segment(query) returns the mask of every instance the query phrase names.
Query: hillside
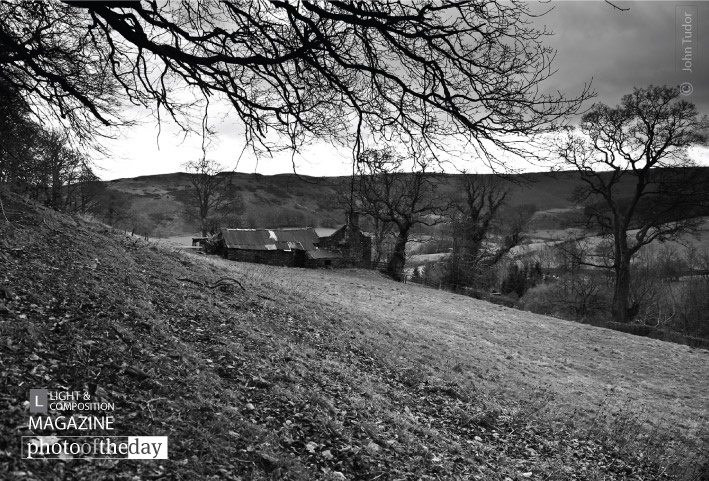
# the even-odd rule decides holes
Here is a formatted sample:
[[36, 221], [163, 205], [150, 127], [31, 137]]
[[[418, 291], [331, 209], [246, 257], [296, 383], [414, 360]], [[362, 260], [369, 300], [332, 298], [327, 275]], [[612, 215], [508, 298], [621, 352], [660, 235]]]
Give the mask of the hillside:
[[[450, 293], [394, 283], [370, 271], [291, 270], [237, 263], [178, 252], [3, 195], [5, 219], [0, 222], [0, 479], [205, 479], [392, 480], [396, 479], [559, 480], [676, 479], [709, 479], [706, 462], [709, 352], [510, 310]], [[169, 436], [169, 460], [21, 461], [20, 436], [83, 435], [87, 432], [29, 431], [28, 389], [90, 392], [92, 400], [115, 403], [116, 432], [92, 431], [90, 435]], [[77, 411], [60, 413], [78, 418]]]
[[[244, 200], [246, 221], [256, 224], [274, 222], [283, 221], [277, 217], [290, 218], [301, 225], [309, 225], [317, 227], [333, 227], [344, 222], [344, 213], [337, 205], [336, 199], [349, 179], [341, 177], [325, 178], [316, 178], [286, 174], [267, 176], [252, 174], [235, 173], [230, 175], [231, 181]], [[176, 173], [115, 180], [108, 183], [109, 190], [120, 192], [126, 196], [131, 211], [143, 213], [148, 216], [154, 235], [160, 236], [192, 233], [195, 229], [183, 215], [186, 206], [190, 204], [192, 186], [187, 175], [183, 173]]]
[[[279, 222], [278, 217], [290, 217], [304, 225], [319, 227], [333, 227], [344, 222], [344, 214], [337, 201], [342, 192], [347, 192], [349, 177], [324, 177], [320, 178], [283, 174], [267, 176], [257, 174], [229, 173], [232, 182], [243, 197], [247, 219], [260, 226], [264, 222]], [[109, 189], [125, 195], [131, 211], [148, 216], [155, 237], [190, 233], [195, 229], [183, 216], [185, 205], [189, 204], [191, 187], [187, 174], [175, 173], [109, 181]], [[540, 211], [535, 218], [535, 228], [553, 228], [563, 223], [564, 213], [574, 206], [570, 200], [573, 191], [581, 184], [575, 172], [560, 172], [553, 176], [549, 174], [525, 174], [521, 176], [511, 176], [511, 193], [509, 200], [510, 205], [533, 204]], [[460, 190], [461, 177], [457, 175], [445, 175], [441, 190], [452, 196]], [[277, 226], [269, 223], [268, 228]]]

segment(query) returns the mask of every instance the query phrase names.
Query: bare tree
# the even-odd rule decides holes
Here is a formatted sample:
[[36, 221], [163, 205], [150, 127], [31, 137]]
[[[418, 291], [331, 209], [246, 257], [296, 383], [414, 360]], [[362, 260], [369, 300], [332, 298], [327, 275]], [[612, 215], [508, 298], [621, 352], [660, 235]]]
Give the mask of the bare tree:
[[360, 200], [359, 204], [364, 213], [384, 223], [391, 223], [397, 227], [397, 235], [395, 245], [387, 269], [390, 275], [397, 280], [401, 280], [406, 257], [406, 248], [412, 229], [418, 225], [433, 225], [441, 220], [440, 215], [445, 208], [435, 194], [436, 188], [436, 181], [430, 169], [430, 162], [420, 157], [414, 160], [411, 172], [404, 169], [404, 159], [390, 150], [367, 150], [358, 159], [357, 193]]
[[241, 210], [242, 208], [240, 196], [234, 191], [234, 187], [230, 180], [231, 178], [218, 163], [203, 156], [200, 160], [188, 162], [184, 165], [188, 172], [190, 182], [193, 187], [192, 193], [193, 203], [190, 207], [194, 209], [199, 225], [202, 236], [215, 233], [222, 225], [225, 218], [232, 218], [235, 210]]
[[382, 262], [382, 258], [388, 258], [390, 253], [389, 251], [390, 243], [387, 243], [387, 239], [390, 239], [396, 227], [394, 223], [383, 220], [379, 215], [372, 218], [372, 246], [374, 249], [374, 262]]
[[65, 186], [73, 181], [74, 177], [79, 172], [82, 162], [80, 154], [70, 146], [66, 135], [56, 130], [43, 131], [40, 146], [40, 152], [34, 169], [35, 177], [34, 185], [44, 193], [44, 201], [46, 205], [58, 210], [65, 208], [64, 194]]
[[105, 206], [107, 198], [107, 183], [101, 180], [93, 171], [87, 161], [82, 161], [80, 166], [73, 179], [67, 182], [67, 186], [66, 205], [65, 209], [83, 214], [89, 213], [98, 214]]
[[[363, 219], [364, 223], [359, 227], [368, 230], [371, 234], [373, 252], [373, 262], [378, 263], [384, 259], [389, 257], [388, 241], [394, 232], [396, 227], [393, 222], [382, 220], [385, 216], [379, 215], [370, 215], [366, 214]], [[349, 188], [345, 190], [344, 188], [338, 189], [334, 201], [337, 205], [351, 215], [353, 212], [363, 213], [362, 200], [359, 194], [356, 190], [359, 184], [358, 177], [355, 175], [349, 179]]]
[[[92, 23], [88, 12], [70, 6], [61, 2], [8, 1], [2, 0], [0, 6], [0, 80], [17, 92], [28, 110], [40, 124], [59, 124], [71, 129], [74, 138], [85, 143], [103, 132], [97, 126], [121, 125], [119, 103], [124, 97], [112, 70], [126, 68], [112, 63], [116, 58], [110, 58], [111, 43], [109, 38], [101, 36]], [[97, 149], [101, 144], [94, 144]]]
[[42, 130], [36, 123], [31, 121], [29, 109], [15, 88], [0, 78], [0, 183], [6, 183], [16, 185], [26, 183], [27, 171], [31, 169], [38, 151], [36, 146], [40, 141]]
[[56, 128], [46, 128], [32, 120], [30, 111], [16, 89], [0, 79], [0, 183], [10, 184], [15, 190], [58, 210], [71, 210], [85, 213], [98, 205], [101, 191], [105, 188], [92, 170], [89, 158], [71, 144], [67, 130]]
[[485, 153], [493, 146], [519, 152], [515, 137], [540, 132], [572, 115], [590, 94], [587, 88], [575, 97], [543, 93], [542, 82], [553, 74], [551, 63], [555, 53], [541, 42], [548, 33], [531, 27], [532, 15], [525, 1], [480, 0], [434, 3], [420, 0], [289, 2], [283, 0], [172, 2], [40, 2], [24, 0], [0, 2], [0, 78], [17, 87], [35, 113], [53, 113], [85, 137], [95, 134], [94, 125], [115, 125], [121, 121], [117, 102], [121, 100], [152, 108], [158, 118], [167, 114], [190, 130], [189, 113], [197, 100], [205, 109], [211, 100], [227, 100], [242, 123], [248, 144], [269, 149], [285, 145], [268, 143], [273, 132], [286, 139], [285, 146], [294, 149], [313, 138], [341, 141], [360, 153], [365, 139], [416, 142], [432, 150], [446, 150], [452, 136]]
[[490, 277], [486, 274], [508, 253], [524, 239], [522, 233], [535, 209], [531, 206], [518, 206], [514, 209], [504, 210], [510, 190], [509, 185], [504, 185], [504, 180], [494, 176], [484, 176], [472, 174], [463, 174], [463, 196], [452, 203], [453, 207], [450, 213], [450, 227], [453, 239], [453, 250], [447, 261], [447, 282], [456, 285], [479, 286], [489, 283], [484, 281]]
[[[571, 166], [580, 172], [584, 187], [577, 194], [576, 201], [589, 203], [586, 212], [594, 226], [613, 241], [611, 266], [615, 276], [612, 315], [617, 322], [627, 322], [638, 305], [629, 306], [631, 265], [634, 256], [642, 247], [652, 242], [670, 240], [697, 227], [695, 216], [707, 205], [709, 182], [704, 171], [696, 169], [687, 152], [692, 145], [706, 144], [707, 116], [700, 118], [694, 104], [679, 98], [679, 88], [649, 86], [624, 96], [620, 105], [614, 108], [597, 103], [582, 118], [579, 132], [570, 132], [560, 144], [557, 151], [565, 166]], [[608, 263], [597, 264], [586, 260], [585, 264], [608, 267]]]

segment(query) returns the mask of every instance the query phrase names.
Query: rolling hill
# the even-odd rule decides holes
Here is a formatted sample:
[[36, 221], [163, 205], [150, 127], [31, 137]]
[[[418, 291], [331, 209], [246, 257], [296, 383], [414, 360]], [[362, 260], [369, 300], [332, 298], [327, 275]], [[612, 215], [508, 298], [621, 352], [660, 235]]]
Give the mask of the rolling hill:
[[[254, 224], [277, 220], [276, 213], [291, 213], [294, 219], [315, 227], [334, 227], [344, 222], [344, 212], [337, 199], [349, 189], [349, 177], [327, 177], [317, 178], [286, 174], [267, 176], [256, 174], [233, 173], [228, 175], [244, 199], [246, 217], [252, 216]], [[183, 216], [185, 205], [189, 203], [191, 186], [187, 174], [175, 173], [109, 181], [109, 189], [124, 194], [133, 212], [140, 212], [150, 217], [154, 224], [153, 235], [162, 236], [193, 233], [194, 228]], [[554, 226], [573, 205], [570, 199], [573, 191], [581, 184], [575, 172], [561, 172], [552, 176], [548, 174], [527, 174], [511, 178], [510, 186], [512, 190], [509, 200], [510, 205], [534, 204], [539, 211], [538, 217], [540, 226]], [[441, 189], [450, 196], [460, 191], [460, 175], [444, 175]], [[271, 224], [258, 227], [279, 227]], [[548, 218], [543, 217], [545, 212], [551, 213]]]
[[[317, 227], [333, 227], [343, 222], [343, 212], [337, 208], [337, 197], [349, 180], [345, 177], [323, 178], [312, 178], [287, 174], [268, 176], [253, 174], [229, 173], [230, 179], [243, 198], [245, 206], [245, 217], [253, 216], [253, 222], [276, 220], [277, 215], [290, 213], [296, 222]], [[124, 194], [130, 205], [129, 209], [134, 212], [146, 213], [154, 222], [153, 234], [158, 236], [188, 234], [194, 232], [195, 228], [184, 216], [185, 207], [191, 202], [190, 196], [192, 187], [187, 174], [175, 173], [116, 180], [109, 182], [108, 189]]]

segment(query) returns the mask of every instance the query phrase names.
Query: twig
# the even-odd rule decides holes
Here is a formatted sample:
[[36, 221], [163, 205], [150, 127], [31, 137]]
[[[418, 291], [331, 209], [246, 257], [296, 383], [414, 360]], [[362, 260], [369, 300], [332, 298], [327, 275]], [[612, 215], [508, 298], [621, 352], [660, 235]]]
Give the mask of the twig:
[[630, 10], [629, 6], [628, 8], [622, 8], [616, 5], [612, 2], [609, 0], [605, 0], [605, 3], [620, 11], [628, 11]]
[[177, 281], [189, 282], [198, 286], [206, 288], [213, 289], [224, 286], [230, 285], [228, 281], [232, 282], [238, 285], [242, 290], [246, 291], [242, 284], [237, 280], [232, 278], [227, 277], [223, 277], [218, 280], [215, 284], [211, 285], [206, 282], [201, 282], [188, 278], [178, 278]]
[[128, 341], [123, 333], [118, 330], [114, 325], [109, 326], [113, 329], [113, 330], [118, 336], [127, 346], [132, 348], [133, 344]]
[[201, 287], [204, 287], [204, 284], [202, 283], [189, 278], [178, 278], [177, 281], [189, 282], [193, 284], [197, 285]]
[[10, 223], [5, 213], [3, 204], [2, 200], [2, 196], [0, 194], [0, 209], [2, 212], [4, 218], [7, 223]]
[[243, 286], [238, 280], [232, 278], [226, 277], [224, 277], [220, 279], [212, 286], [206, 286], [213, 289], [228, 284], [224, 284], [228, 281], [230, 281], [237, 284], [241, 289], [245, 291], [246, 290]]
[[154, 418], [152, 410], [150, 406], [150, 403], [153, 402], [160, 400], [168, 400], [167, 398], [163, 397], [157, 397], [159, 398], [154, 398], [150, 400], [147, 401], [146, 404], [150, 414], [151, 420], [155, 421], [154, 420]]
[[147, 401], [146, 403], [149, 404], [152, 402], [155, 402], [161, 400], [168, 400], [168, 398], [164, 397], [157, 397], [159, 398], [154, 398]]

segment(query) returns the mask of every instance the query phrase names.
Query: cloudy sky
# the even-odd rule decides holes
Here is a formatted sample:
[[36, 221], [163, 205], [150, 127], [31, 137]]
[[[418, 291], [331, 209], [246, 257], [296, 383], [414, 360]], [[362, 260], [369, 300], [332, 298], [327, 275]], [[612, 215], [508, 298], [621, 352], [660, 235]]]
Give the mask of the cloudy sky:
[[[554, 8], [541, 18], [534, 19], [534, 25], [555, 32], [544, 42], [558, 51], [553, 66], [558, 72], [546, 83], [547, 90], [557, 90], [572, 96], [581, 92], [585, 83], [591, 83], [598, 96], [593, 101], [616, 106], [624, 94], [632, 92], [633, 86], [664, 85], [682, 85], [688, 99], [696, 104], [700, 112], [709, 114], [709, 2], [684, 0], [673, 2], [644, 0], [613, 3], [626, 11], [619, 11], [601, 0], [565, 1], [554, 0], [550, 2], [530, 2], [530, 9], [539, 13]], [[102, 177], [106, 180], [180, 171], [183, 163], [201, 156], [201, 144], [198, 138], [183, 139], [171, 125], [163, 123], [161, 135], [157, 137], [158, 127], [148, 120], [138, 128], [124, 132], [122, 139], [106, 144], [112, 154], [95, 160]], [[219, 139], [209, 148], [210, 156], [229, 169], [266, 174], [293, 172], [293, 162], [299, 174], [319, 176], [330, 175], [346, 175], [351, 172], [351, 153], [347, 150], [338, 150], [326, 144], [314, 145], [292, 160], [290, 154], [257, 160], [246, 151], [242, 156], [243, 145], [239, 126], [226, 119], [219, 124]], [[709, 159], [709, 155], [704, 150], [698, 156]]]

